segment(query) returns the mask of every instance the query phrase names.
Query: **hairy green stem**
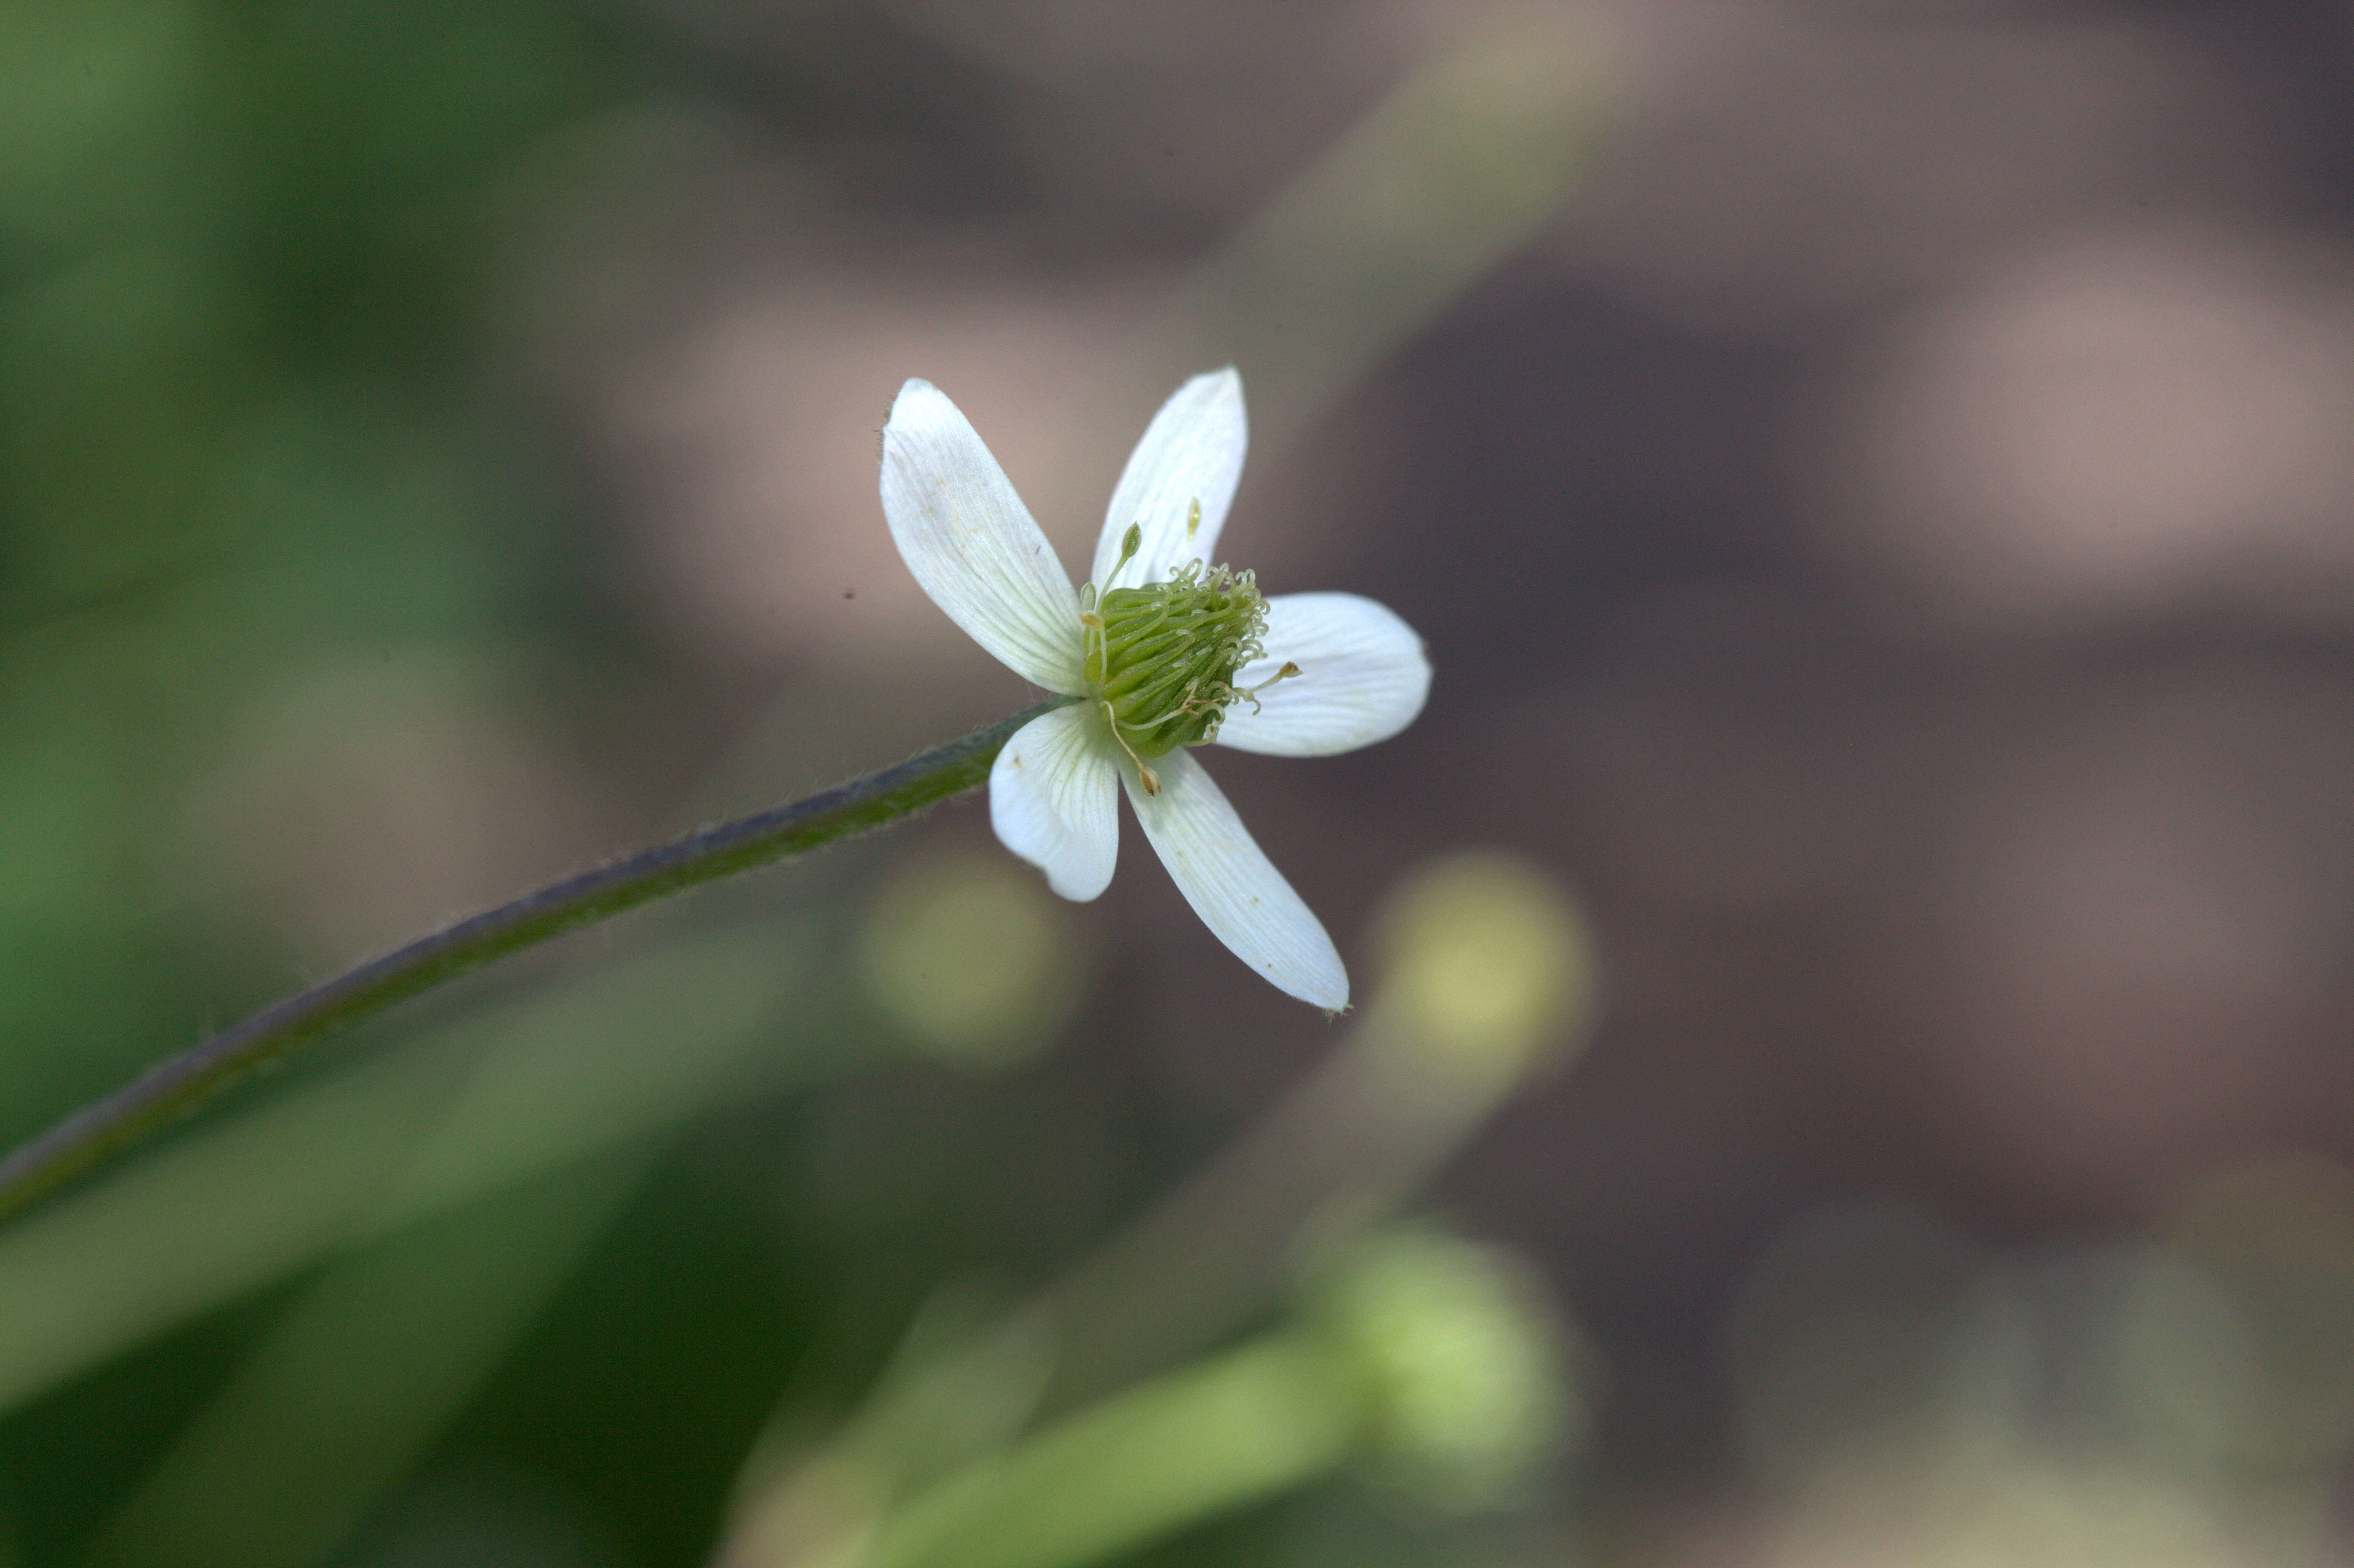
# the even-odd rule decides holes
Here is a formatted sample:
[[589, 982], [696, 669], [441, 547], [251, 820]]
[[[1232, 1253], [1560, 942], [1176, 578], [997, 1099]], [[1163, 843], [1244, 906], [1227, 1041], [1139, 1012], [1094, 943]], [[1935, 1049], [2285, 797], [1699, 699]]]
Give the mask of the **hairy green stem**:
[[884, 825], [983, 784], [1003, 743], [1030, 720], [1071, 700], [1058, 696], [911, 759], [790, 805], [704, 829], [609, 865], [560, 881], [443, 928], [265, 1009], [187, 1051], [160, 1062], [125, 1086], [70, 1114], [0, 1160], [0, 1218], [7, 1217], [189, 1110], [249, 1071], [496, 959], [653, 900]]

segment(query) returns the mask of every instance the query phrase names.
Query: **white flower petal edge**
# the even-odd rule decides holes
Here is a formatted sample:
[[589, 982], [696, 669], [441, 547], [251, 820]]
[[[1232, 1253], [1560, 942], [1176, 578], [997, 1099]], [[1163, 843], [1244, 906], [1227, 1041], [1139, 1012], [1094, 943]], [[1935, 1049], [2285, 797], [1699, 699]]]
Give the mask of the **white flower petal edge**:
[[1296, 757], [1333, 755], [1384, 740], [1400, 732], [1420, 713], [1426, 697], [1432, 671], [1421, 639], [1399, 616], [1374, 600], [1346, 593], [1309, 593], [1269, 597], [1264, 644], [1268, 653], [1238, 672], [1235, 683], [1245, 690], [1269, 680], [1288, 660], [1302, 672], [1258, 691], [1257, 709], [1248, 697], [1236, 703], [1223, 718], [1215, 743], [1247, 752]]
[[[1210, 566], [1239, 482], [1247, 446], [1247, 424], [1240, 376], [1232, 366], [1192, 377], [1163, 404], [1135, 449], [1112, 495], [1093, 564], [1091, 579], [1099, 590], [1169, 580], [1179, 567], [1197, 558]], [[1140, 548], [1114, 583], [1112, 577], [1125, 534], [1132, 524], [1141, 527]], [[1195, 502], [1199, 503], [1199, 527], [1187, 532]]]
[[1208, 772], [1182, 748], [1156, 760], [1160, 794], [1147, 796], [1126, 769], [1119, 770], [1123, 785], [1146, 835], [1189, 904], [1215, 937], [1247, 965], [1285, 992], [1334, 1013], [1347, 1008], [1349, 980], [1336, 948], [1320, 923], [1257, 846]]
[[1068, 695], [1085, 691], [1076, 595], [1051, 546], [980, 437], [948, 397], [925, 380], [910, 378], [898, 393], [884, 429], [880, 484], [882, 503], [894, 541], [918, 584], [949, 618], [999, 661], [1036, 685]]
[[1044, 871], [1055, 894], [1082, 903], [1099, 897], [1113, 875], [1119, 840], [1115, 752], [1099, 712], [1083, 704], [1056, 709], [1025, 725], [1002, 747], [991, 768], [989, 799], [991, 824], [1002, 844]]

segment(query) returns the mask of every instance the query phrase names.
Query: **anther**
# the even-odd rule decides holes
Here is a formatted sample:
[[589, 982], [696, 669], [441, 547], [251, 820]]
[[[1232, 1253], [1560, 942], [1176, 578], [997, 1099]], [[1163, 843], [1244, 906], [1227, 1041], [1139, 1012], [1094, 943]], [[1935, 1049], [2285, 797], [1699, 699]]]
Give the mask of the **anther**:
[[1239, 689], [1237, 694], [1251, 700], [1255, 713], [1262, 708], [1257, 694], [1284, 679], [1297, 677], [1303, 673], [1295, 662], [1287, 661], [1274, 674], [1250, 687]]
[[1148, 795], [1157, 796], [1160, 790], [1158, 777], [1123, 735], [1121, 723], [1112, 704], [1106, 700], [1102, 705], [1113, 738], [1138, 768], [1140, 780]]

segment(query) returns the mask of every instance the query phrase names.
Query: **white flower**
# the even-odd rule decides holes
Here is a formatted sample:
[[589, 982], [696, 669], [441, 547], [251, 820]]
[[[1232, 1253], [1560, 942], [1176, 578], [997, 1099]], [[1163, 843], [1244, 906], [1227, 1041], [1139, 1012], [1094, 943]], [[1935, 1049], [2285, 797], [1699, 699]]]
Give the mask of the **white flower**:
[[1260, 598], [1252, 577], [1210, 566], [1238, 481], [1248, 439], [1240, 377], [1230, 368], [1193, 377], [1163, 405], [1140, 442], [1113, 493], [1087, 588], [1075, 590], [1051, 546], [979, 436], [946, 396], [920, 378], [905, 384], [884, 428], [880, 496], [895, 542], [919, 585], [955, 622], [1001, 662], [1035, 685], [1078, 699], [1028, 724], [1002, 748], [990, 777], [991, 824], [1008, 849], [1043, 869], [1054, 892], [1078, 902], [1098, 897], [1112, 877], [1118, 842], [1115, 777], [1124, 785], [1145, 833], [1189, 903], [1220, 941], [1280, 990], [1332, 1012], [1348, 1005], [1347, 972], [1322, 926], [1264, 854], [1188, 747], [1207, 742], [1282, 757], [1331, 755], [1384, 739], [1404, 728], [1422, 709], [1431, 673], [1420, 638], [1386, 607], [1352, 594], [1316, 593]]

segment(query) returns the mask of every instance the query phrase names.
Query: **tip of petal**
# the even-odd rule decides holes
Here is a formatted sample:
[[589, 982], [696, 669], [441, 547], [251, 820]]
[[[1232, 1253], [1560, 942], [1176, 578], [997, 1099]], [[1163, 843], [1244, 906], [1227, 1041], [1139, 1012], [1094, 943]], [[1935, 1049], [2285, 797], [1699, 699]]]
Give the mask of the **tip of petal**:
[[1197, 396], [1228, 394], [1239, 398], [1242, 392], [1242, 379], [1238, 368], [1232, 363], [1192, 376], [1182, 385], [1175, 396], [1181, 397], [1191, 392]]
[[894, 397], [889, 415], [896, 418], [901, 401], [912, 396], [919, 396], [925, 394], [937, 394], [937, 388], [928, 381], [919, 377], [908, 377]]

